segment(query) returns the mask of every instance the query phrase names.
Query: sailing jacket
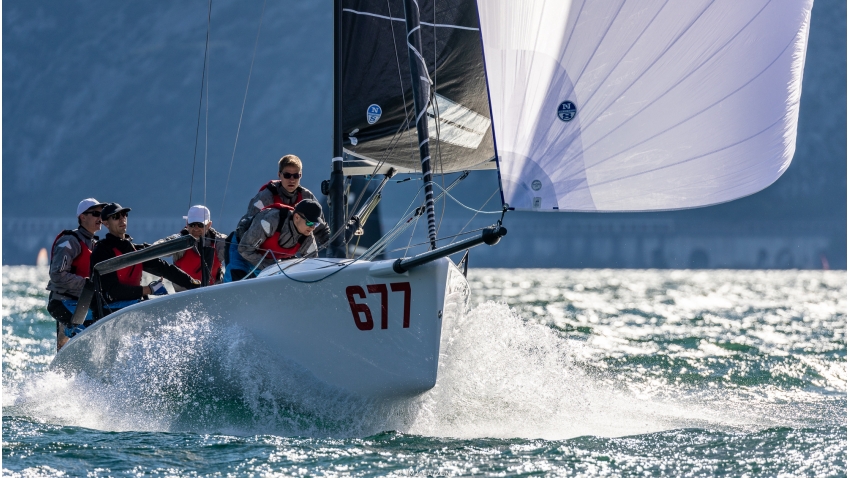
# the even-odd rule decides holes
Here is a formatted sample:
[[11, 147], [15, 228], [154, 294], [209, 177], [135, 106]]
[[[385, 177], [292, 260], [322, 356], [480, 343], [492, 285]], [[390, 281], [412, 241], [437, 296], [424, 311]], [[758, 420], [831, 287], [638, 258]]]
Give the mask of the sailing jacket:
[[90, 273], [90, 259], [91, 251], [99, 238], [81, 227], [72, 231], [63, 231], [56, 239], [52, 248], [49, 275], [50, 279], [46, 288], [52, 292], [51, 299], [60, 300], [77, 300]]
[[[272, 180], [261, 188], [249, 203], [247, 212], [244, 217], [254, 216], [264, 208], [274, 203], [279, 199], [281, 204], [283, 204], [294, 207], [301, 199], [310, 199], [318, 201], [313, 193], [306, 188], [299, 186], [294, 192], [290, 193], [282, 186], [280, 180]], [[329, 235], [329, 230], [323, 215], [319, 219], [320, 224], [314, 229], [313, 234], [320, 247], [328, 241]]]
[[[141, 282], [141, 270], [155, 275], [163, 277], [186, 289], [193, 289], [197, 287], [190, 276], [177, 267], [157, 258], [107, 274], [102, 275], [100, 279], [102, 293], [108, 303], [129, 300], [136, 300], [144, 298]], [[133, 244], [130, 236], [125, 234], [125, 238], [119, 238], [107, 232], [104, 239], [98, 242], [92, 253], [91, 261], [92, 271], [96, 264], [119, 255], [133, 252], [146, 246]]]
[[[226, 242], [226, 236], [211, 227], [206, 234], [200, 238], [196, 240], [194, 248], [178, 252], [172, 255], [172, 262], [182, 270], [195, 279], [202, 280], [201, 261], [201, 255], [199, 251], [205, 251], [206, 255], [211, 248], [215, 251], [215, 256], [210, 259], [213, 259], [214, 265], [210, 274], [210, 284], [220, 283], [223, 276], [223, 266], [225, 262]], [[154, 245], [183, 236], [190, 235], [188, 229], [184, 228], [180, 233], [169, 236], [154, 243]]]
[[[300, 257], [318, 257], [315, 240], [312, 234], [305, 236], [298, 232], [292, 219], [293, 214], [290, 209], [270, 207], [261, 211], [255, 215], [250, 226], [243, 236], [238, 246], [238, 251], [243, 258], [253, 265], [260, 264], [258, 270], [262, 270], [280, 260], [294, 257], [296, 251]], [[278, 233], [277, 242], [278, 248], [269, 247], [267, 241]], [[266, 249], [271, 249], [275, 252], [274, 257], [270, 254], [266, 254]], [[280, 257], [290, 254], [282, 251], [292, 251], [293, 256], [287, 257]]]

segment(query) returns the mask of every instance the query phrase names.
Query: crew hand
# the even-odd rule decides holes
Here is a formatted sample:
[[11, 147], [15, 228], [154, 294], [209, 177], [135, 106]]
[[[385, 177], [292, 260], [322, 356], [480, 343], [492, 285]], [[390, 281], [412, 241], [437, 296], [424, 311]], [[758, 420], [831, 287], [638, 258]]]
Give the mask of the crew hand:
[[329, 240], [329, 231], [328, 227], [323, 224], [321, 224], [314, 229], [313, 234], [316, 244], [320, 247], [326, 244]]
[[86, 328], [83, 324], [76, 325], [65, 326], [64, 331], [65, 335], [69, 338], [73, 338], [76, 335], [82, 332]]
[[152, 295], [167, 295], [168, 291], [162, 282], [162, 278], [158, 280], [150, 283], [149, 286]]
[[190, 282], [190, 286], [186, 288], [190, 290], [195, 289], [201, 287], [201, 281], [200, 281], [196, 279], [192, 278]]

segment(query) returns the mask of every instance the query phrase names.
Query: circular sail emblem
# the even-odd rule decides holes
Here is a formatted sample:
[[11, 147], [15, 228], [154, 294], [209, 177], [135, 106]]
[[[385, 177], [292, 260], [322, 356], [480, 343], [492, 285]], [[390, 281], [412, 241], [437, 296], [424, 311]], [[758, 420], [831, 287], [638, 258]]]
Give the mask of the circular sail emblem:
[[371, 104], [367, 109], [367, 122], [370, 124], [374, 124], [381, 118], [382, 110], [380, 106], [376, 104]]
[[532, 189], [535, 191], [537, 191], [541, 189], [542, 188], [542, 184], [540, 180], [533, 180], [531, 184]]
[[576, 115], [577, 109], [574, 103], [570, 101], [564, 101], [559, 105], [558, 109], [557, 114], [560, 120], [567, 122], [571, 121]]

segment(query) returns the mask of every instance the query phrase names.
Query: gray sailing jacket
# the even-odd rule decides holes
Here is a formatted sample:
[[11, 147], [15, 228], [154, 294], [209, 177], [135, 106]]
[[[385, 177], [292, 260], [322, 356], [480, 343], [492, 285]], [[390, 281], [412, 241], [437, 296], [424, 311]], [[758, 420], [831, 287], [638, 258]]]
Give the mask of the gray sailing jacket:
[[[251, 216], [255, 215], [262, 209], [268, 206], [274, 202], [274, 194], [268, 187], [260, 191], [250, 200], [247, 212], [245, 216]], [[313, 193], [308, 189], [301, 186], [292, 193], [287, 192], [284, 188], [280, 186], [280, 180], [272, 181], [284, 205], [295, 206], [297, 202], [297, 194], [300, 189], [303, 199], [310, 199], [318, 201]], [[319, 246], [323, 246], [327, 242], [329, 235], [329, 228], [322, 213], [319, 220], [320, 224], [314, 229], [313, 234]]]
[[[243, 258], [253, 265], [261, 264], [257, 270], [261, 270], [277, 262], [270, 254], [266, 255], [266, 251], [260, 249], [261, 244], [276, 233], [282, 215], [285, 217], [278, 243], [282, 247], [286, 248], [293, 247], [303, 236], [297, 230], [292, 219], [292, 214], [288, 211], [283, 211], [276, 209], [266, 209], [255, 215], [252, 224], [242, 237], [237, 250]], [[306, 238], [295, 257], [318, 257], [318, 252], [315, 240], [312, 234]]]
[[[57, 300], [76, 300], [81, 294], [86, 278], [71, 272], [72, 263], [82, 251], [80, 241], [84, 243], [89, 249], [93, 249], [99, 239], [84, 228], [74, 229], [73, 234], [60, 237], [53, 249], [49, 272], [50, 279], [46, 288], [53, 293], [51, 298]], [[87, 277], [91, 271], [83, 271]]]

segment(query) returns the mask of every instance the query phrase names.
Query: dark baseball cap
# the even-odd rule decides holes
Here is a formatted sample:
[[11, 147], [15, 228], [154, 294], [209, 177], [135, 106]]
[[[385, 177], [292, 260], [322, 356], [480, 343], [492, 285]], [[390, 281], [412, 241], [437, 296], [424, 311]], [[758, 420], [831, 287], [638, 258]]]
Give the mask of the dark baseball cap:
[[303, 215], [306, 220], [310, 222], [319, 222], [322, 213], [322, 209], [320, 205], [317, 201], [310, 199], [305, 199], [296, 204], [293, 212]]
[[129, 208], [123, 208], [120, 204], [116, 203], [107, 203], [103, 208], [101, 212], [101, 218], [106, 219], [115, 214], [122, 212], [129, 212], [132, 210]]

